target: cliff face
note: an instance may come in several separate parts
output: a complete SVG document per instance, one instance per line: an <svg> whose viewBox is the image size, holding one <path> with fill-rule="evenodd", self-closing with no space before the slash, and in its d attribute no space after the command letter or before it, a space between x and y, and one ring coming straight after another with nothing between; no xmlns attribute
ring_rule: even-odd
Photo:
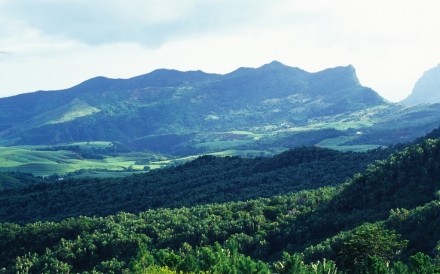
<svg viewBox="0 0 440 274"><path fill-rule="evenodd" d="M405 104L410 106L420 104L431 104L440 102L440 64L435 67L431 69L426 71L423 75L416 83L411 94L405 99L401 103Z"/></svg>

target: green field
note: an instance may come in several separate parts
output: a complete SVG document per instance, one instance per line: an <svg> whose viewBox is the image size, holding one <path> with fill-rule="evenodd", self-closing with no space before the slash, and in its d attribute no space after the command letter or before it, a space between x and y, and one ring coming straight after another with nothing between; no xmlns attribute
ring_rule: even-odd
<svg viewBox="0 0 440 274"><path fill-rule="evenodd" d="M318 143L316 146L326 148L333 149L341 151L350 151L361 152L366 151L377 148L380 146L378 145L344 145L347 143L356 139L358 137L356 136L342 136L338 137L329 139L326 139Z"/></svg>
<svg viewBox="0 0 440 274"><path fill-rule="evenodd" d="M219 152L227 150L231 150L242 146L249 145L265 137L265 135L261 134L257 134L252 132L246 131L230 131L228 132L215 132L210 135L208 139L199 143L194 146L197 148L201 148L209 153L212 152Z"/></svg>
<svg viewBox="0 0 440 274"><path fill-rule="evenodd" d="M60 146L55 150L49 146L20 146L0 147L0 172L17 171L33 174L37 176L48 176L56 174L62 176L69 174L69 176L78 178L83 177L120 177L177 164L181 164L192 160L202 155L194 155L178 158L169 158L145 152L134 152L120 153L108 155L102 155L102 159L91 159L85 158L79 153L65 149L58 149L64 146L74 146L79 147L81 151L91 151L94 149L104 149L110 146L110 142L91 142L87 143L76 143ZM270 155L273 153L256 151L223 150L219 152L207 153L219 156L226 156L239 155L245 157L254 157L259 156Z"/></svg>
<svg viewBox="0 0 440 274"><path fill-rule="evenodd" d="M61 175L81 171L81 174L87 174L93 176L120 176L151 169L162 168L170 163L163 160L155 160L145 161L145 159L152 159L152 153L120 153L116 156L110 155L104 155L102 159L88 159L83 157L79 154L68 150L49 150L47 146L13 146L11 147L0 147L0 171L18 171L31 173L37 176L47 176L55 174ZM68 145L79 146L82 150L104 148L108 146L109 142L93 142L89 143L76 143ZM136 164L140 161L146 164Z"/></svg>
<svg viewBox="0 0 440 274"><path fill-rule="evenodd" d="M216 132L205 136L195 147L204 151L198 154L176 157L159 155L151 152L129 152L113 151L116 145L111 142L98 141L94 142L80 142L51 146L47 145L31 146L18 146L0 147L0 172L17 171L31 173L37 176L49 176L55 174L62 177L119 177L146 171L185 163L203 155L228 156L238 156L248 158L272 156L287 149L288 147L260 148L257 142L279 138L276 133L257 134L249 131L231 131L227 132ZM322 147L344 151L364 151L376 148L379 145L354 145L348 144L360 136L356 134L348 136L341 136L324 140L314 145ZM311 131L308 127L299 128L295 131Z"/></svg>

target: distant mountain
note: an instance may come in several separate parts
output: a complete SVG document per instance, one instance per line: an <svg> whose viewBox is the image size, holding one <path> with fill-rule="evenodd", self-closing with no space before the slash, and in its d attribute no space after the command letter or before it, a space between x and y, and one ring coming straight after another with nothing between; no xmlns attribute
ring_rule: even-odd
<svg viewBox="0 0 440 274"><path fill-rule="evenodd" d="M440 64L435 67L424 72L423 76L417 81L411 93L407 98L402 101L403 104L410 106L420 104L425 104L440 103Z"/></svg>
<svg viewBox="0 0 440 274"><path fill-rule="evenodd" d="M157 70L148 74L124 80L99 77L91 79L69 89L60 91L39 92L21 95L0 100L0 122L1 136L20 144L57 143L62 142L96 140L107 140L130 141L152 135L179 133L190 133L195 131L239 129L283 123L302 124L311 118L357 110L386 103L377 93L360 85L352 66L329 69L316 73L309 73L299 69L286 66L278 62L273 62L256 69L242 68L225 75L207 74L200 71L186 72L171 70Z"/></svg>
<svg viewBox="0 0 440 274"><path fill-rule="evenodd" d="M304 145L321 145L326 139L337 138L337 146L361 137L364 141L370 139L367 132L375 132L373 146L411 140L425 134L440 124L439 120L432 110L416 109L417 129L413 130L406 120L404 126L409 128L408 132L400 131L391 139L386 137L387 131L371 131L371 127L387 118L386 123L398 128L401 123L402 107L389 103L371 89L360 85L353 66L330 68L313 74L275 61L258 68L240 68L228 74L210 74L199 71L184 72L173 70L160 69L147 74L127 79L93 78L69 89L57 91L41 91L0 99L0 145L28 145L69 143L81 141L114 141L122 143L133 150L146 150L174 155L186 155L229 150L251 150L285 148ZM335 144L330 141L325 144Z"/></svg>

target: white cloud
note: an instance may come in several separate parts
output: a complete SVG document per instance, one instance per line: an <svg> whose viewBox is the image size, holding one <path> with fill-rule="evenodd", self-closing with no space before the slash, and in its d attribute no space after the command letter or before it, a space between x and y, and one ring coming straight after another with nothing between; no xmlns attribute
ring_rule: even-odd
<svg viewBox="0 0 440 274"><path fill-rule="evenodd" d="M158 47L172 39L181 39L198 34L228 28L234 28L248 20L252 20L264 11L263 1L212 1L194 0L190 1L170 0L162 1L144 0L100 0L92 1L78 0L74 1L42 0L27 1L7 0L2 8L9 14L30 23L33 27L38 29L45 34L66 39L71 39L92 45L96 45L108 43L137 42L147 47Z"/></svg>

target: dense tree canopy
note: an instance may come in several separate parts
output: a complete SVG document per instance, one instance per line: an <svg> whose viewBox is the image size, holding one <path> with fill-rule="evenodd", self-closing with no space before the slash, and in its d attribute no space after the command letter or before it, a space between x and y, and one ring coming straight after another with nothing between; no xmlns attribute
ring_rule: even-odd
<svg viewBox="0 0 440 274"><path fill-rule="evenodd" d="M394 154L386 160L370 165L363 174L358 174L342 185L302 191L291 194L245 201L182 207L173 209L167 208L144 211L136 214L122 213L105 217L83 217L69 218L59 222L40 222L25 224L4 223L0 225L0 271L7 273L81 272L89 273L173 273L181 271L199 273L206 271L221 273L435 273L440 271L439 259L440 232L438 225L440 221L440 202L437 197L440 186L440 140L426 140ZM187 165L197 165L202 161L215 162L219 159L207 157Z"/></svg>
<svg viewBox="0 0 440 274"><path fill-rule="evenodd" d="M237 157L224 157L204 156L181 166L118 179L96 179L66 180L54 183L37 184L24 188L0 191L0 221L26 222L44 220L60 220L67 217L83 215L92 216L104 216L122 211L129 212L138 212L152 208L188 206L207 203L245 200L284 194L324 186L339 184L358 172L362 172L372 161L385 158L391 151L379 149L365 153L341 152L327 149L304 147L285 152L270 158L244 159Z"/></svg>

